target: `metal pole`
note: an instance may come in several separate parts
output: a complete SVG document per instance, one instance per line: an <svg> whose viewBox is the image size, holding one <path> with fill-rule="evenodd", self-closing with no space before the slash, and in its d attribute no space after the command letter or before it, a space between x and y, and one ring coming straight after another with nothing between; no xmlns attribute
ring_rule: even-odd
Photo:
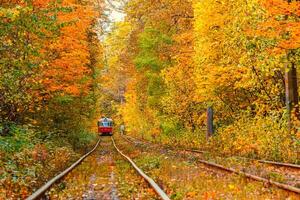
<svg viewBox="0 0 300 200"><path fill-rule="evenodd" d="M285 75L285 83L286 89L285 87L286 93L286 104L288 115L288 126L289 130L292 130L293 127L291 117L293 108L295 108L295 114L298 115L298 102L299 104L298 95L298 90L297 77L297 73L296 69L294 65L293 64L291 68L287 68L287 71Z"/></svg>
<svg viewBox="0 0 300 200"><path fill-rule="evenodd" d="M214 132L213 125L213 111L212 107L208 107L207 112L207 130L206 137L207 141L212 135L213 137Z"/></svg>

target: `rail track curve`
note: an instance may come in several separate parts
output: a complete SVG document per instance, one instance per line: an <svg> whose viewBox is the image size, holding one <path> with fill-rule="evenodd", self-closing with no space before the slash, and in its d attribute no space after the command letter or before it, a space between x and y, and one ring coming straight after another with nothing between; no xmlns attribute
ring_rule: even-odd
<svg viewBox="0 0 300 200"><path fill-rule="evenodd" d="M238 170L215 163L200 159L199 158L198 162L216 168L232 173L241 175L253 180L258 181L275 186L284 190L298 194L300 194L300 188L278 182L255 175ZM299 165L290 164L286 163L278 163L270 161L257 160L258 162L261 161L261 163L271 164L273 165L289 167L298 169ZM137 142L141 144L145 144L144 142L132 137L123 135L124 134L120 134L125 140L133 144ZM179 150L188 151L196 153L203 153L202 151L185 149L181 149L171 148L172 149L169 149L174 151ZM132 141L135 140L137 141ZM147 143L150 144L152 143Z"/></svg>

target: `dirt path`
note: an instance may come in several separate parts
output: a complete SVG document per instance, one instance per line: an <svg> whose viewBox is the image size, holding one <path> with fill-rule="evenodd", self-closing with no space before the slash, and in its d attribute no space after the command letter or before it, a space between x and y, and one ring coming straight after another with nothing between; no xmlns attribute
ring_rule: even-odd
<svg viewBox="0 0 300 200"><path fill-rule="evenodd" d="M50 199L66 199L103 200L141 199L156 199L155 193L150 189L148 185L115 150L113 147L110 137L103 137L98 149L60 182L56 186L52 188L48 194Z"/></svg>

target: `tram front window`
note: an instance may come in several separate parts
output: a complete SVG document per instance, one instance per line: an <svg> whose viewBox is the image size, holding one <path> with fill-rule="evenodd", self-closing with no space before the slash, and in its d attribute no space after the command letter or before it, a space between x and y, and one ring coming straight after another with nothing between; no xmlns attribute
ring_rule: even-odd
<svg viewBox="0 0 300 200"><path fill-rule="evenodd" d="M102 126L105 127L109 127L109 122L102 122Z"/></svg>

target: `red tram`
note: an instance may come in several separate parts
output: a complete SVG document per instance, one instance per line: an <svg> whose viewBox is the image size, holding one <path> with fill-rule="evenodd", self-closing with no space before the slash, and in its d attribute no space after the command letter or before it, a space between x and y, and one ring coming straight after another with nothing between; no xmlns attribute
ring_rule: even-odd
<svg viewBox="0 0 300 200"><path fill-rule="evenodd" d="M98 133L101 135L112 135L113 133L113 120L109 118L104 117L100 119L99 118L98 125Z"/></svg>

